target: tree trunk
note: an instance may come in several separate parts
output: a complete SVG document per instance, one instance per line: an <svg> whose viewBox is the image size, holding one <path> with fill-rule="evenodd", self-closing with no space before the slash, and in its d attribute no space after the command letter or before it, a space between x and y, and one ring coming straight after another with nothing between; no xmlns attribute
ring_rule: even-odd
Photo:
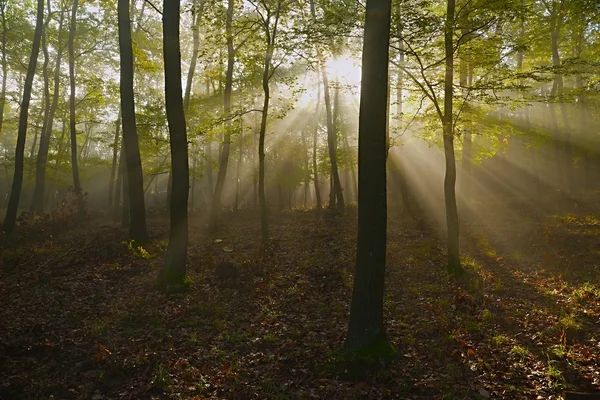
<svg viewBox="0 0 600 400"><path fill-rule="evenodd" d="M48 131L48 127L50 111L50 101L49 80L48 67L50 60L46 38L46 31L51 18L51 10L48 8L46 21L43 27L42 32L41 44L44 56L44 61L42 71L44 86L44 112L42 128L40 138L40 144L36 164L36 174L35 183L31 206L29 212L29 218L33 218L36 212L43 212L44 199L43 190L43 182L45 178L45 171L51 131Z"/></svg>
<svg viewBox="0 0 600 400"><path fill-rule="evenodd" d="M75 61L74 46L74 41L76 32L77 12L79 0L74 0L71 13L69 36L68 44L69 62L70 97L69 107L70 113L70 126L71 156L72 172L75 196L77 196L78 212L80 219L85 215L85 206L82 189L80 181L77 151L76 125L75 106L76 95L75 78L75 70L74 65Z"/></svg>
<svg viewBox="0 0 600 400"><path fill-rule="evenodd" d="M179 39L179 29L180 5L179 1L165 1L163 7L163 40L165 75L165 93L171 152L172 178L173 182L170 212L170 225L169 242L164 262L158 277L158 282L163 285L182 284L185 280L188 237L188 214L187 209L189 189L189 170L186 125L181 84L181 59Z"/></svg>
<svg viewBox="0 0 600 400"><path fill-rule="evenodd" d="M114 202L113 211L114 220L117 221L119 218L119 213L121 205L121 193L124 185L123 182L123 177L125 174L125 166L123 141L121 141L119 153L119 157L117 174L117 178L115 184ZM127 221L128 219L128 211L127 213Z"/></svg>
<svg viewBox="0 0 600 400"><path fill-rule="evenodd" d="M216 184L213 196L209 225L209 231L215 232L218 228L222 205L221 204L223 190L225 182L229 158L231 140L232 122L230 114L231 110L232 83L233 77L233 70L235 58L235 52L233 44L233 34L232 27L234 7L234 0L228 0L228 5L226 21L226 29L225 33L227 42L227 67L225 80L224 101L224 115L227 119L222 150L220 156L219 167Z"/></svg>
<svg viewBox="0 0 600 400"><path fill-rule="evenodd" d="M193 50L187 77L183 107L184 105L184 111L187 112L189 105L194 74L196 69L200 43L199 31L201 18L204 8L204 0L200 0L200 4L198 7L198 0L194 0L192 11L192 20L193 42Z"/></svg>
<svg viewBox="0 0 600 400"><path fill-rule="evenodd" d="M7 74L7 60L6 53L7 31L7 24L5 12L6 12L7 2L0 2L0 18L2 18L2 31L1 40L2 62L2 86L0 96L0 136L2 135L2 131L4 116L4 108L6 100Z"/></svg>
<svg viewBox="0 0 600 400"><path fill-rule="evenodd" d="M331 165L331 175L333 183L333 196L330 196L330 205L335 206L341 210L343 210L345 206L337 162L336 129L331 102L329 89L329 85L325 62L321 61L321 70L324 92L324 99L326 107L328 147L328 151Z"/></svg>
<svg viewBox="0 0 600 400"><path fill-rule="evenodd" d="M326 113L328 144L328 150L331 166L331 177L333 181L333 190L330 196L330 206L334 205L336 198L337 200L337 206L340 210L344 210L344 198L338 171L336 150L336 132L332 112L331 102L329 88L329 83L326 66L326 63L322 54L321 50L317 47L317 56L323 83L324 97L326 108ZM316 13L314 0L311 0L311 11L313 22L316 22Z"/></svg>
<svg viewBox="0 0 600 400"><path fill-rule="evenodd" d="M128 0L118 0L118 16L120 63L121 68L120 79L121 114L123 129L123 141L125 154L127 178L123 180L127 182L129 201L129 214L130 218L129 231L130 240L141 241L148 241L145 213L145 204L143 182L143 173L140 156L136 124L134 96L133 57L131 31L129 16L129 7Z"/></svg>
<svg viewBox="0 0 600 400"><path fill-rule="evenodd" d="M314 182L316 202L316 208L321 210L322 204L321 195L320 191L318 175L317 148L317 143L319 126L320 116L320 101L321 87L317 77L317 99L315 115L315 125L313 135L312 161L313 165Z"/></svg>
<svg viewBox="0 0 600 400"><path fill-rule="evenodd" d="M28 117L32 86L35 73L43 28L44 4L44 0L37 0L37 15L31 54L24 86L23 91L23 97L21 105L16 148L15 153L15 165L14 174L10 196L5 218L3 223L2 230L8 234L12 233L15 225L18 211L19 200L22 186L24 167L24 156Z"/></svg>
<svg viewBox="0 0 600 400"><path fill-rule="evenodd" d="M265 54L262 84L264 95L261 123L259 134L259 175L258 184L261 225L261 240L264 245L268 240L268 230L267 207L265 189L265 140L268 118L268 114L270 98L270 93L269 82L272 74L271 69L271 63L274 52L280 12L281 0L278 0L273 30L271 31L270 23L271 19L271 12L269 11L265 24L266 42L267 46Z"/></svg>
<svg viewBox="0 0 600 400"><path fill-rule="evenodd" d="M464 173L464 177L462 180L461 190L465 198L469 197L471 190L472 140L472 135L470 129L466 128L463 137L462 160L462 168ZM466 97L469 89L469 61L463 45L459 54L459 84L466 101ZM459 24L462 26L461 32L461 36L466 38L468 34L468 11L465 9L462 14L463 16Z"/></svg>
<svg viewBox="0 0 600 400"><path fill-rule="evenodd" d="M239 143L239 154L236 171L236 183L235 181L236 189L234 208L234 212L239 210L240 192L240 185L242 168L243 152L243 143L244 139L243 134L243 123L242 121L241 126L242 131L240 132Z"/></svg>
<svg viewBox="0 0 600 400"><path fill-rule="evenodd" d="M373 356L385 358L392 355L393 351L387 339L383 321L383 306L386 254L387 209L386 188L386 147L388 67L391 8L391 0L367 0L362 62L362 75L359 123L358 198L358 232L356 269L348 330L345 347L349 353L361 356Z"/></svg>
<svg viewBox="0 0 600 400"><path fill-rule="evenodd" d="M113 154L111 168L111 172L109 184L108 205L109 208L112 207L116 170L117 170L118 154L121 120L121 115L120 112L117 120L114 139L113 144Z"/></svg>
<svg viewBox="0 0 600 400"><path fill-rule="evenodd" d="M443 129L443 139L446 171L445 172L444 188L446 215L447 231L448 272L456 276L461 275L464 271L461 265L459 253L459 222L457 209L455 188L456 178L456 165L454 147L454 129L453 110L452 106L453 100L453 80L454 70L453 66L454 56L454 48L453 43L455 0L448 0L445 31L445 74L444 97L444 115L442 119Z"/></svg>

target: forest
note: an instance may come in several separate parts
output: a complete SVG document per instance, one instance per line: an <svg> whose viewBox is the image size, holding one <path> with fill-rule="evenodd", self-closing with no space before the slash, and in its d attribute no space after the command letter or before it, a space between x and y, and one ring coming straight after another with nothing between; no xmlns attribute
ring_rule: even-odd
<svg viewBox="0 0 600 400"><path fill-rule="evenodd" d="M0 357L0 399L589 399L600 399L600 2L596 0L0 0Z"/></svg>

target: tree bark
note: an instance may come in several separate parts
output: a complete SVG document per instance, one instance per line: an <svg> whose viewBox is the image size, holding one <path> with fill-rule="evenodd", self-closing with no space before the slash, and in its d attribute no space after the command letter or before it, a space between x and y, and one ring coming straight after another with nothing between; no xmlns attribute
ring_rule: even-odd
<svg viewBox="0 0 600 400"><path fill-rule="evenodd" d="M74 192L77 198L78 212L80 219L85 215L85 206L82 189L80 182L77 149L75 103L76 91L74 62L75 64L74 41L76 32L77 12L79 0L74 0L71 12L68 46L69 60L70 99L69 103L70 121L71 158L73 182L74 186Z"/></svg>
<svg viewBox="0 0 600 400"><path fill-rule="evenodd" d="M6 15L5 15L7 3L5 2L0 2L0 18L2 18L2 29L1 42L2 60L1 58L2 66L2 86L0 96L0 138L3 133L2 129L3 125L4 115L4 108L6 100L7 74L6 41L7 43L7 26Z"/></svg>
<svg viewBox="0 0 600 400"><path fill-rule="evenodd" d="M44 97L45 101L43 121L40 139L40 144L37 157L36 166L36 172L35 183L31 206L29 212L29 217L33 218L36 212L43 212L44 201L44 197L43 193L44 189L45 171L51 131L48 130L51 105L50 107L50 101L49 80L48 67L50 60L46 38L46 32L52 15L50 7L50 1L48 1L47 19L43 27L42 32L41 44L44 56L44 61L42 71L44 86Z"/></svg>
<svg viewBox="0 0 600 400"><path fill-rule="evenodd" d="M328 150L331 166L331 178L333 181L333 190L330 196L330 207L333 207L336 199L337 199L337 206L340 210L344 210L344 198L338 171L336 149L336 132L333 119L329 87L329 83L325 61L322 53L317 45L317 57L323 83L324 97L326 108L326 122L328 141ZM316 12L314 0L311 0L310 4L311 8L311 13L313 22L316 22Z"/></svg>
<svg viewBox="0 0 600 400"><path fill-rule="evenodd" d="M120 63L121 68L120 80L121 113L123 132L123 140L125 155L127 179L126 179L129 198L129 211L130 217L129 234L130 240L141 241L148 241L145 213L145 204L143 182L143 174L136 127L135 105L134 96L133 57L131 31L129 16L129 5L127 0L118 0L118 16Z"/></svg>
<svg viewBox="0 0 600 400"><path fill-rule="evenodd" d="M203 13L205 0L194 0L192 12L193 17L192 20L193 42L193 47L192 56L187 76L184 100L184 109L186 113L188 111L193 83L193 78L195 73L200 45L200 39L199 32L201 17Z"/></svg>
<svg viewBox="0 0 600 400"><path fill-rule="evenodd" d="M233 70L235 59L235 52L233 44L233 34L232 27L234 7L234 0L228 0L228 4L226 22L226 28L225 32L227 44L227 65L225 81L224 100L224 115L227 119L222 150L220 156L219 167L216 184L213 196L209 225L209 231L215 232L218 228L222 205L221 206L222 194L226 177L231 143L232 121L229 115L231 111L232 83L233 77Z"/></svg>
<svg viewBox="0 0 600 400"><path fill-rule="evenodd" d="M32 49L23 90L23 97L21 105L16 148L15 153L15 165L14 174L10 196L5 218L3 223L2 230L8 234L12 233L15 226L23 178L24 166L24 156L28 117L32 86L35 73L43 28L44 4L44 0L37 0L37 14Z"/></svg>
<svg viewBox="0 0 600 400"><path fill-rule="evenodd" d="M115 183L114 201L113 212L114 220L118 221L119 217L119 213L121 205L121 193L123 189L123 177L125 174L125 164L124 155L123 140L120 144L118 165L116 182ZM128 210L127 212L127 221L128 219Z"/></svg>
<svg viewBox="0 0 600 400"><path fill-rule="evenodd" d="M114 191L115 177L117 170L117 166L119 150L119 143L121 120L121 114L120 112L116 123L115 134L113 144L113 154L111 168L111 172L109 184L108 207L111 208L113 203Z"/></svg>
<svg viewBox="0 0 600 400"><path fill-rule="evenodd" d="M348 330L345 347L348 352L355 355L385 357L389 356L394 352L386 337L383 319L383 306L386 254L387 209L386 188L386 142L389 44L391 12L391 0L367 0L362 63L362 74L359 122L358 199L358 229L356 269Z"/></svg>
<svg viewBox="0 0 600 400"><path fill-rule="evenodd" d="M454 48L453 44L454 24L455 0L448 0L445 31L445 57L444 114L442 119L443 129L443 139L446 171L445 172L444 188L446 215L447 231L447 242L448 272L454 275L461 275L464 271L461 265L459 253L459 223L455 189L456 179L456 166L454 146L453 94L453 82L454 70L453 66L454 58Z"/></svg>
<svg viewBox="0 0 600 400"><path fill-rule="evenodd" d="M268 228L267 209L265 189L265 140L268 118L268 114L270 98L270 91L269 82L272 74L271 69L271 62L273 57L280 14L281 0L278 0L274 20L273 29L271 32L271 11L267 9L267 16L264 25L267 45L265 55L262 80L262 84L264 95L261 123L259 134L259 175L258 184L261 226L261 240L264 245L268 240Z"/></svg>
<svg viewBox="0 0 600 400"><path fill-rule="evenodd" d="M188 215L189 173L186 125L181 84L181 59L179 39L179 29L180 5L179 1L165 1L163 7L163 40L165 75L165 88L166 108L170 139L172 172L173 183L170 210L170 225L169 242L166 256L158 277L158 282L163 285L182 284L185 280L188 237Z"/></svg>
<svg viewBox="0 0 600 400"><path fill-rule="evenodd" d="M318 135L320 116L320 103L321 87L319 81L317 77L317 99L315 115L315 125L313 135L312 161L313 165L314 182L316 202L316 209L322 209L322 203L318 175L318 168L317 151Z"/></svg>

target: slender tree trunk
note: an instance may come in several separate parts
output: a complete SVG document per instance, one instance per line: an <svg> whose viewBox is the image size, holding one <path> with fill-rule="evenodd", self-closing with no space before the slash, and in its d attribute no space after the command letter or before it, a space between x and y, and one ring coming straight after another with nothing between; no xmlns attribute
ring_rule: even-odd
<svg viewBox="0 0 600 400"><path fill-rule="evenodd" d="M568 130L570 129L567 119L566 110L563 103L563 75L559 72L555 72L550 96L560 103L561 115L565 124L565 133L561 134L556 115L556 104L550 104L551 122L553 127L555 138L554 148L556 156L557 177L562 177L559 182L561 194L567 186L572 189L573 178L572 167L573 163L570 139ZM553 2L550 19L552 62L554 68L559 68L561 64L558 42L563 22L563 18L562 1L558 2ZM559 206L564 206L564 196L560 196Z"/></svg>
<svg viewBox="0 0 600 400"><path fill-rule="evenodd" d="M65 143L66 134L67 130L67 118L66 113L61 120L62 124L61 135L58 141L58 149L54 166L54 170L52 172L52 177L50 183L49 196L47 196L46 202L52 206L56 204L56 199L55 192L56 194L57 185L55 179L57 172L59 169L63 154L66 148ZM49 201L52 200L52 202Z"/></svg>
<svg viewBox="0 0 600 400"><path fill-rule="evenodd" d="M78 210L79 217L82 218L85 213L85 206L82 189L80 181L79 172L77 148L75 104L76 96L75 73L75 66L74 41L76 33L77 13L79 0L74 0L71 13L68 47L69 59L70 98L69 104L70 116L70 129L71 151L72 177L73 176L74 191L77 198Z"/></svg>
<svg viewBox="0 0 600 400"><path fill-rule="evenodd" d="M201 17L204 10L204 0L193 0L192 17L193 45L192 56L190 62L189 71L188 69L183 105L185 113L188 112L194 75L195 73L200 46L200 38L199 33ZM196 174L197 158L195 153L192 157L193 161L192 170L191 194L190 205L191 210L195 209Z"/></svg>
<svg viewBox="0 0 600 400"><path fill-rule="evenodd" d="M44 0L37 0L37 14L32 49L23 91L23 97L21 105L16 148L15 153L15 165L14 174L10 196L5 218L3 223L2 230L8 234L12 233L15 226L22 185L24 168L24 156L28 117L32 86L35 73L43 28L44 4Z"/></svg>
<svg viewBox="0 0 600 400"><path fill-rule="evenodd" d="M259 177L258 184L261 225L261 235L262 243L265 244L268 240L268 230L267 207L265 189L265 139L267 126L270 97L270 91L269 82L272 74L271 67L271 62L273 57L280 14L281 0L278 0L272 32L270 27L271 19L271 11L267 11L267 18L265 22L265 26L266 42L267 46L265 54L262 84L264 95L261 123L259 134Z"/></svg>
<svg viewBox="0 0 600 400"><path fill-rule="evenodd" d="M464 177L462 180L461 190L465 198L469 198L471 190L472 140L471 130L467 128L464 132L463 138L462 159L462 168L464 173ZM463 96L467 96L469 88L469 66L470 62L466 51L463 45L459 54L459 83ZM461 32L461 36L465 38L468 37L468 10L465 8L462 13L463 17L461 19L460 24L462 27Z"/></svg>
<svg viewBox="0 0 600 400"><path fill-rule="evenodd" d="M329 83L326 66L326 63L322 54L321 50L317 47L317 56L323 83L324 97L326 108L326 115L328 139L328 149L331 166L331 177L333 181L333 189L332 193L337 200L337 206L340 210L344 210L344 198L338 171L336 150L336 132L332 113L332 109L329 88ZM316 12L314 0L311 0L311 11L313 22L316 22ZM333 206L335 201L334 197L330 193L330 206Z"/></svg>
<svg viewBox="0 0 600 400"><path fill-rule="evenodd" d="M317 210L322 208L322 203L320 189L319 185L318 170L317 149L319 124L320 118L320 101L321 87L317 77L317 99L315 115L315 125L313 135L312 161L313 165L314 185L315 189L316 205Z"/></svg>
<svg viewBox="0 0 600 400"><path fill-rule="evenodd" d="M190 210L195 210L195 202L196 180L196 176L197 158L195 154L192 157L192 166L191 177L190 202Z"/></svg>
<svg viewBox="0 0 600 400"><path fill-rule="evenodd" d="M449 273L456 275L461 275L464 271L461 265L459 251L459 221L456 200L455 186L456 180L456 165L454 147L454 129L453 110L452 106L453 100L453 82L454 70L453 66L454 58L454 47L453 42L454 24L455 0L447 0L447 11L445 31L445 75L444 98L444 115L442 120L443 126L443 139L446 169L444 184L445 205L446 211L447 235L448 269Z"/></svg>
<svg viewBox="0 0 600 400"><path fill-rule="evenodd" d="M383 307L386 255L387 206L386 191L386 142L389 44L391 12L391 0L367 0L362 63L361 95L359 121L359 172L357 260L349 322L345 348L348 352L365 356L387 357L392 355L393 351L385 333L383 317Z"/></svg>
<svg viewBox="0 0 600 400"><path fill-rule="evenodd" d="M204 149L206 159L205 172L205 191L207 194L206 198L207 208L210 209L212 202L212 196L214 188L213 177L213 158L212 143L209 139L205 146L205 151Z"/></svg>
<svg viewBox="0 0 600 400"><path fill-rule="evenodd" d="M123 182L123 177L125 174L125 166L123 141L121 141L119 153L119 157L117 174L117 178L115 184L114 202L113 211L114 220L117 221L119 218L121 204L121 193L124 185ZM128 219L128 209L127 211L127 221Z"/></svg>
<svg viewBox="0 0 600 400"><path fill-rule="evenodd" d="M2 20L2 28L1 43L0 43L2 54L1 63L2 61L2 86L0 96L0 138L4 132L2 131L4 116L4 108L6 100L7 74L6 44L7 40L7 24L5 12L6 12L7 3L3 1L0 4L0 17Z"/></svg>
<svg viewBox="0 0 600 400"><path fill-rule="evenodd" d="M32 198L32 202L29 211L29 217L33 218L36 212L43 212L44 199L43 192L43 183L45 176L45 170L50 138L50 133L48 129L50 110L50 102L49 79L48 67L50 60L46 38L46 31L52 15L50 8L48 4L47 18L42 30L41 44L44 56L44 61L42 71L44 86L44 110L43 121L40 138L40 145L37 157L36 166L36 176L34 190Z"/></svg>
<svg viewBox="0 0 600 400"><path fill-rule="evenodd" d="M404 58L403 47L404 44L401 40L399 55L399 66L397 74L396 101L397 127L400 131L402 127L403 103L403 95L404 77L402 68L404 65ZM402 205L401 212L404 216L410 214L410 208L408 188L405 171L405 166L404 164L405 160L401 160L397 164L396 173L397 175ZM404 147L398 152L400 157L404 157L405 154Z"/></svg>
<svg viewBox="0 0 600 400"><path fill-rule="evenodd" d="M170 138L172 173L173 185L170 212L170 225L169 242L164 263L160 271L158 278L159 283L168 285L173 284L182 284L185 279L188 237L188 214L187 210L189 189L189 176L188 153L185 115L181 85L181 59L179 39L179 29L180 5L179 1L165 1L163 7L163 43L165 74L165 89L166 107Z"/></svg>
<svg viewBox="0 0 600 400"><path fill-rule="evenodd" d="M119 143L121 120L121 115L120 112L117 120L114 139L113 144L113 154L111 168L111 172L109 184L108 207L111 208L113 203L114 192L115 176L117 171L117 167L119 148Z"/></svg>
<svg viewBox="0 0 600 400"><path fill-rule="evenodd" d="M129 229L131 224L131 217L130 210L131 204L129 186L129 179L127 171L127 153L125 149L125 144L123 144L123 151L121 160L122 164L122 196L123 198L121 210L121 225L123 229Z"/></svg>
<svg viewBox="0 0 600 400"><path fill-rule="evenodd" d="M332 192L333 196L330 196L330 204L332 207L337 206L340 210L344 210L344 201L337 163L337 156L336 135L337 135L330 96L328 77L324 60L321 64L321 70L324 92L324 99L326 107L327 126L328 138L328 149L331 166L331 176L333 183L333 188Z"/></svg>
<svg viewBox="0 0 600 400"><path fill-rule="evenodd" d="M130 239L137 241L148 241L145 213L145 204L143 182L143 174L136 127L135 105L134 96L133 57L131 31L129 16L129 5L127 0L118 0L118 16L120 63L121 68L120 79L121 114L123 129L123 141L125 154L127 178L123 180L127 183L129 202L129 213L130 217L129 232Z"/></svg>
<svg viewBox="0 0 600 400"><path fill-rule="evenodd" d="M183 107L186 113L188 111L193 83L193 79L196 68L200 45L199 31L201 18L204 10L204 4L205 0L194 0L192 11L193 51L187 76Z"/></svg>
<svg viewBox="0 0 600 400"><path fill-rule="evenodd" d="M236 181L235 183L236 187L236 191L234 207L234 211L239 211L240 189L240 185L242 168L243 152L243 143L244 139L243 135L243 131L241 131L239 141L239 154L236 171ZM243 130L243 122L241 127Z"/></svg>
<svg viewBox="0 0 600 400"><path fill-rule="evenodd" d="M44 208L44 197L46 177L46 170L50 139L52 135L55 115L58 107L60 84L60 70L62 58L62 53L63 49L61 40L62 36L65 13L61 10L59 22L58 35L58 44L56 62L53 79L53 92L52 103L50 107L45 130L42 137L38 154L36 173L36 184L35 188L31 215L35 212L43 212ZM49 0L48 2L48 9L50 10ZM43 52L47 53L47 47Z"/></svg>
<svg viewBox="0 0 600 400"><path fill-rule="evenodd" d="M231 140L232 122L229 115L231 111L232 82L233 78L233 70L235 59L235 52L233 44L233 34L232 27L234 7L234 0L228 0L228 5L226 21L227 58L227 67L225 80L224 101L224 114L227 119L222 150L220 156L219 167L216 184L213 196L209 225L209 231L214 232L218 228L222 205L221 204L223 190L225 182L229 158Z"/></svg>

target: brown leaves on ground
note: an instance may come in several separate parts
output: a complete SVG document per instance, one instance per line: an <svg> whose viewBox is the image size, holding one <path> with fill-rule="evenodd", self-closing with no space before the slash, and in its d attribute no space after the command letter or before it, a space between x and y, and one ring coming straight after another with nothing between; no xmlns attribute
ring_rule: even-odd
<svg viewBox="0 0 600 400"><path fill-rule="evenodd" d="M517 222L521 225L467 226L463 238L467 276L456 281L446 275L442 240L421 221L391 220L389 224L385 313L389 337L398 351L398 360L383 369L357 370L339 360L345 334L354 268L356 213L350 208L344 217L314 212L289 212L273 217L270 245L260 246L258 218L246 211L227 215L218 237L207 236L202 222L192 221L189 257L189 284L187 290L167 293L157 290L153 283L166 247L166 221L150 223L153 243L141 249L126 240L125 232L109 226L80 228L65 234L43 232L41 226L30 226L3 241L0 287L0 398L123 399L179 398L186 399L314 398L331 399L366 398L420 399L557 398L564 387L582 391L600 389L600 357L599 332L600 296L596 247L600 227L591 216L561 215ZM527 237L516 238L527 227Z"/></svg>

